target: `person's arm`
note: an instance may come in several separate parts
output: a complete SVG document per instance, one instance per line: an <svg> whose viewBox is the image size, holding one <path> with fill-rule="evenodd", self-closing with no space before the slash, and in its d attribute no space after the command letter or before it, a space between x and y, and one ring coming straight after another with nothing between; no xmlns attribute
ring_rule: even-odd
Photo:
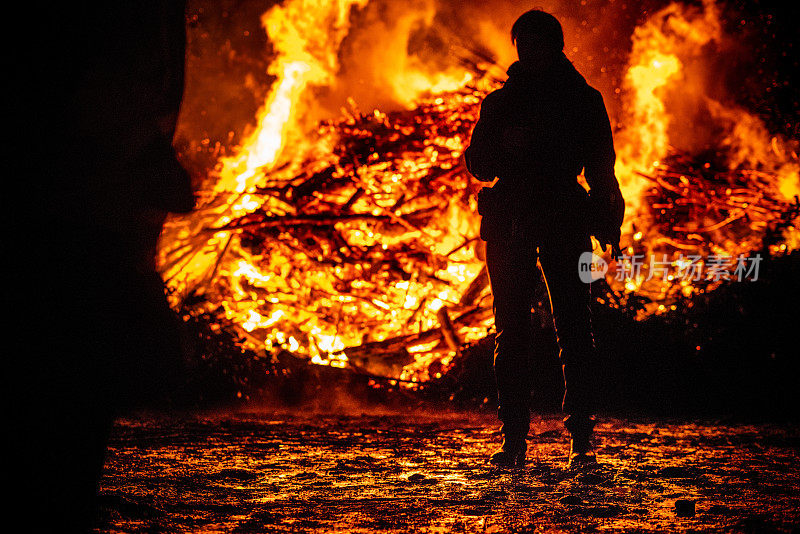
<svg viewBox="0 0 800 534"><path fill-rule="evenodd" d="M499 134L498 121L498 109L500 94L496 91L486 96L481 106L479 119L474 128L472 133L469 147L465 151L464 156L467 169L474 177L481 181L490 182L497 176L497 165Z"/></svg>
<svg viewBox="0 0 800 534"><path fill-rule="evenodd" d="M621 226L624 218L625 205L614 169L616 157L610 123L600 92L594 91L587 113L587 137L584 170L584 175L590 188L592 215L595 219L595 236L603 246L610 244L614 247L618 247Z"/></svg>

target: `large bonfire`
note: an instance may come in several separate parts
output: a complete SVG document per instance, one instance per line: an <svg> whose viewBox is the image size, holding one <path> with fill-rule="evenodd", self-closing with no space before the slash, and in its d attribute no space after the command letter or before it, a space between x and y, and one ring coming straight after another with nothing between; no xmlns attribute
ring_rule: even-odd
<svg viewBox="0 0 800 534"><path fill-rule="evenodd" d="M262 23L276 53L269 70L275 79L251 133L210 171L199 192L200 206L194 213L167 222L158 259L175 305L191 313L212 314L219 328L234 332L251 351L286 350L315 364L350 367L413 382L434 378L453 362L463 344L484 338L492 327L491 294L483 264L474 199L481 186L466 173L462 158L483 97L501 84L503 71L487 56L452 46L452 64L436 70L407 58L385 83L397 89L400 111L360 110L352 99L336 119L315 120L314 92L338 84L340 50L349 36L352 13L367 7L368 0L327 1L289 0L263 14ZM671 3L636 28L621 90L622 110L616 118L617 173L628 205L621 244L626 255L658 258L679 270L686 258L785 254L798 247L799 164L794 141L771 135L756 115L705 95L696 67L699 58L725 37L717 9L710 0L699 9ZM609 272L607 293L598 297L606 305L630 308L640 318L673 310L677 302L714 289L725 279L649 277L645 269L622 276ZM678 86L689 87L681 106L699 110L715 130L714 146L693 152L669 138L675 114L668 107L668 94ZM430 17L424 2L417 17Z"/></svg>

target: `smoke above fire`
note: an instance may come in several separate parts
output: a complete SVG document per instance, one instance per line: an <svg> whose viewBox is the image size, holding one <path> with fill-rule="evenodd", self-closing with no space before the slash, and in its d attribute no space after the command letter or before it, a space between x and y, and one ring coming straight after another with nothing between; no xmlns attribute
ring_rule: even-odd
<svg viewBox="0 0 800 534"><path fill-rule="evenodd" d="M167 222L158 258L174 304L192 312L211 312L219 316L219 327L236 330L250 349L291 351L316 363L354 368L415 381L433 378L454 359L461 344L482 338L492 328L491 297L483 267L474 197L480 186L466 174L461 158L483 96L501 85L506 67L516 58L507 31L526 7L514 2L449 3L436 1L290 0L268 8L258 19L267 45L253 64L262 64L271 82L260 84L248 77L248 90L264 99L244 127L228 104L193 115L208 97L198 76L209 76L200 58L189 62L189 82L180 133L187 140L183 157L202 171L197 212ZM697 6L674 2L643 16L624 15L613 1L578 8L571 1L536 4L563 20L567 55L603 96L611 114L618 157L616 171L628 206L622 244L628 254L658 254L678 263L680 253L746 255L758 249L781 255L799 246L795 222L785 220L800 189L797 141L772 135L759 117L745 109L717 81L742 48L725 32L721 8L709 0ZM677 299L713 289L721 281L647 280L641 275L618 280L609 275L610 292L602 301L617 307L640 301L639 317L668 312ZM232 133L211 152L196 115L232 128Z"/></svg>

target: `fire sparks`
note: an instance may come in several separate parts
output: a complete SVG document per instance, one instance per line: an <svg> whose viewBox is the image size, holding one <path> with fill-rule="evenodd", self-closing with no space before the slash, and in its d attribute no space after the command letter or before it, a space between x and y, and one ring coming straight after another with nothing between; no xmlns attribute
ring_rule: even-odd
<svg viewBox="0 0 800 534"><path fill-rule="evenodd" d="M349 32L351 13L367 5L367 0L332 3L303 0L271 8L261 21L277 53L269 72L276 78L256 121L256 127L232 156L222 158L212 174L200 210L166 225L159 258L175 304L218 315L223 326L236 330L251 349L286 350L306 357L311 363L358 369L414 382L429 379L430 363L451 364L461 344L482 338L492 326L491 299L479 241L475 197L480 185L469 178L461 161L482 97L499 84L488 72L495 66L478 63L471 71L455 64L437 73L416 58L405 58L387 83L407 110L360 112L352 101L339 119L309 123L313 89L337 85L338 53ZM622 247L629 254L656 255L680 269L683 254L741 254L762 248L766 234L779 236L767 245L774 254L798 247L794 198L798 191L799 162L792 142L771 136L757 117L706 96L700 75L687 66L701 59L706 47L725 38L713 2L707 2L699 9L672 3L634 30L632 50L623 84L621 127L615 134L618 153L617 171L628 205ZM609 276L611 305L625 306L632 296L646 300L640 316L670 311L673 302L722 283L634 277L618 281ZM682 105L702 109L724 134L715 148L720 160L705 166L675 144L676 118L670 93L677 85L692 86ZM429 4L405 15L392 39L404 45L386 50L387 58L405 52L413 20L432 23Z"/></svg>

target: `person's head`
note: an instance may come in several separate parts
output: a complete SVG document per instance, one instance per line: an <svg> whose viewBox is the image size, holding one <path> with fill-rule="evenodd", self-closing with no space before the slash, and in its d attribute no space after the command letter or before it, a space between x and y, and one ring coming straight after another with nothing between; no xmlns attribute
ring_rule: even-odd
<svg viewBox="0 0 800 534"><path fill-rule="evenodd" d="M564 45L563 31L560 23L554 16L541 10L535 9L526 12L517 19L511 30L511 40L516 47L520 61L529 69L537 71L546 70L562 52Z"/></svg>

